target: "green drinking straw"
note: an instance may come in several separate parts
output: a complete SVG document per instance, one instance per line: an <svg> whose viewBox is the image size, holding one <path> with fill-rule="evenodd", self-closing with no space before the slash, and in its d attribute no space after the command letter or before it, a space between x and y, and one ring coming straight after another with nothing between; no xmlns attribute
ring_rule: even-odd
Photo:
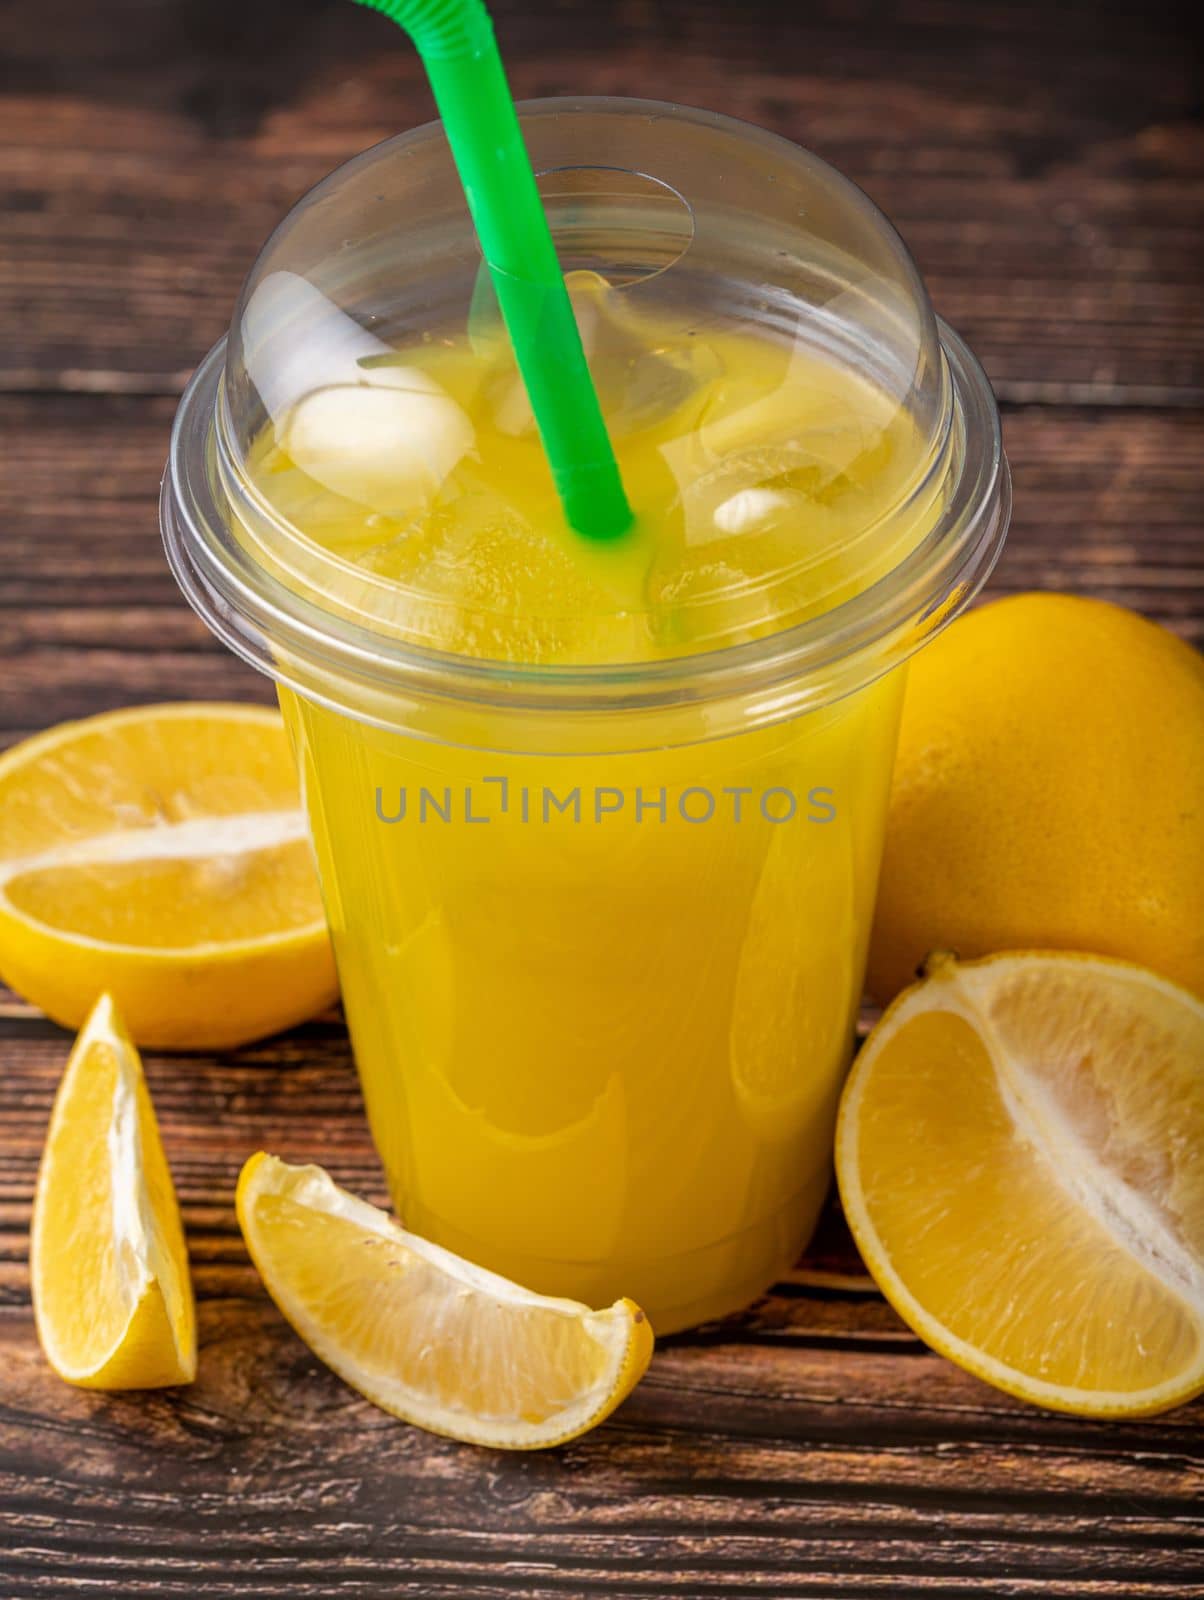
<svg viewBox="0 0 1204 1600"><path fill-rule="evenodd" d="M412 36L428 75L566 518L573 528L594 539L608 539L624 533L633 521L498 52L491 20L482 0L358 0L390 17Z"/></svg>

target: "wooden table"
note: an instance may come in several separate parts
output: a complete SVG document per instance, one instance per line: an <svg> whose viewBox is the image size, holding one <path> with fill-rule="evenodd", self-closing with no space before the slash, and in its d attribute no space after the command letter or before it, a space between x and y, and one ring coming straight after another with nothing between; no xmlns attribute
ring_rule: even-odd
<svg viewBox="0 0 1204 1600"><path fill-rule="evenodd" d="M966 1595L1204 1595L1201 1404L1146 1423L1080 1423L1014 1404L925 1351L870 1288L835 1214L801 1269L741 1319L664 1343L645 1382L613 1422L571 1448L513 1458L454 1446L393 1422L341 1385L282 1324L247 1262L231 1206L237 1167L260 1144L294 1160L320 1156L349 1187L383 1198L339 1018L224 1058L149 1056L147 1067L185 1212L200 1304L201 1376L187 1391L95 1396L61 1386L39 1357L28 1300L25 1244L36 1161L68 1038L11 995L0 1011L0 1576L2 1600L36 1595L541 1597ZM518 92L666 93L754 120L808 144L850 174L897 220L941 309L983 357L1003 404L1016 490L1016 522L992 591L1067 588L1127 602L1197 640L1204 625L1202 207L1204 135L1195 121L1185 7L995 0L820 0L805 7L734 0L507 0L495 8ZM58 719L165 696L270 698L269 686L216 646L176 593L159 548L155 501L171 415L184 378L225 326L241 279L271 226L304 188L354 151L432 114L419 69L385 21L347 5L255 0L49 0L0 11L8 90L0 106L0 540L0 733L9 742Z"/></svg>

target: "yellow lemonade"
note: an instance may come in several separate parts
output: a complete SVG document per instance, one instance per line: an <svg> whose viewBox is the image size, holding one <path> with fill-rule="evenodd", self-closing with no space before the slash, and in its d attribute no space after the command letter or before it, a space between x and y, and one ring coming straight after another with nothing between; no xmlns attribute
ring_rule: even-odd
<svg viewBox="0 0 1204 1600"><path fill-rule="evenodd" d="M746 1304L794 1257L810 1233L829 1181L834 1116L858 1009L902 680L898 670L854 694L785 721L722 733L705 707L681 705L648 750L618 716L601 750L571 739L524 754L502 716L451 709L431 739L374 726L282 689L309 811L341 983L372 1130L405 1226L538 1290L605 1304L622 1293L638 1300L662 1333ZM249 462L259 494L291 535L274 553L292 584L393 636L462 657L529 665L648 664L759 638L828 610L896 565L923 525L914 497L907 519L888 515L920 471L914 429L896 400L843 368L747 330L650 319L587 274L571 286L638 526L613 544L591 544L565 526L512 359L492 332L429 339L410 350L360 354L351 376L310 392L262 433Z"/></svg>

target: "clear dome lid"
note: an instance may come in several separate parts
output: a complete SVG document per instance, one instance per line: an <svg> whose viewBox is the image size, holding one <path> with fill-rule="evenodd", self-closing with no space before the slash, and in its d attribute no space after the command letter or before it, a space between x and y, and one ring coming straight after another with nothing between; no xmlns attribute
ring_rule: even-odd
<svg viewBox="0 0 1204 1600"><path fill-rule="evenodd" d="M693 661L701 671L759 641L778 640L783 661L805 641L843 662L889 637L900 642L924 615L943 615L983 581L1007 522L1007 480L991 391L966 348L939 322L901 239L867 197L821 160L775 136L713 114L635 100L572 99L520 105L520 119L636 523L629 535L595 544L566 526L442 127L435 123L372 148L333 173L290 212L266 244L242 291L224 350L212 353L181 406L164 500L165 538L184 589L230 643L269 672L335 704L331 666L401 679L468 661L556 674Z"/></svg>
<svg viewBox="0 0 1204 1600"><path fill-rule="evenodd" d="M830 610L895 567L932 526L951 399L935 319L919 277L899 238L861 193L823 163L778 139L711 116L620 104L528 107L522 123L637 526L613 546L595 547L566 526L441 127L383 143L337 171L297 206L269 241L245 285L226 346L224 436L230 485L256 506L247 530L280 576L340 614L433 648L509 661L614 662L722 647Z"/></svg>

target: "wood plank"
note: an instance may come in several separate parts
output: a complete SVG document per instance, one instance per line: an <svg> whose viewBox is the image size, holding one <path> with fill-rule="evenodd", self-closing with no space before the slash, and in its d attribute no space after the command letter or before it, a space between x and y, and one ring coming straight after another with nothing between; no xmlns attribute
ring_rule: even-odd
<svg viewBox="0 0 1204 1600"><path fill-rule="evenodd" d="M513 4L498 9L518 92L672 93L773 128L831 158L886 208L914 249L939 309L970 339L1005 399L1191 405L1204 398L1204 304L1198 292L1204 225L1200 196L1200 136L1180 10L1022 4L967 9L944 0L914 0L859 27L851 0L815 8L627 3L617 12ZM415 59L386 21L338 6L225 8L212 28L198 30L189 10L122 0L100 12L73 6L62 31L45 29L36 7L12 13L13 58L25 90L0 107L0 207L7 213L0 265L0 313L11 333L0 356L0 388L173 393L228 321L240 282L274 223L303 189L361 147L428 118L432 106ZM673 74L666 80L664 47L673 39Z"/></svg>
<svg viewBox="0 0 1204 1600"><path fill-rule="evenodd" d="M0 1464L22 1462L22 1489L0 1508L0 1550L7 1549L9 1582L29 1574L52 1592L55 1581L105 1579L122 1595L168 1579L203 1581L206 1595L308 1594L358 1581L366 1594L485 1593L700 1596L753 1593L769 1582L775 1595L897 1592L904 1581L952 1595L1008 1592L1001 1580L1055 1594L1196 1593L1204 1541L1199 1515L1198 1417L1123 1427L1042 1422L993 1400L981 1406L976 1384L934 1357L857 1356L854 1370L841 1352L670 1342L629 1404L595 1435L544 1457L501 1457L425 1436L377 1413L319 1366L268 1305L227 1299L201 1303L201 1377L189 1391L118 1397L66 1391L44 1369L22 1319L0 1318L6 1387L0 1411Z"/></svg>

